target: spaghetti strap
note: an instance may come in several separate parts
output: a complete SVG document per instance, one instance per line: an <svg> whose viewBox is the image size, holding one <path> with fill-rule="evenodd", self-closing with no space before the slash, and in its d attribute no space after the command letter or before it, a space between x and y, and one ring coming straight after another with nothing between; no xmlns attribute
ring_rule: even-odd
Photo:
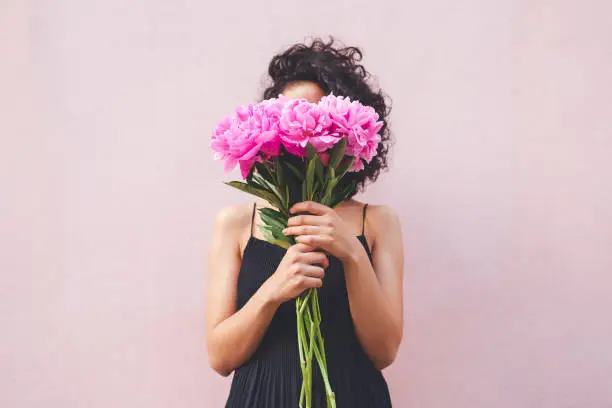
<svg viewBox="0 0 612 408"><path fill-rule="evenodd" d="M362 230L361 235L364 235L365 227L365 221L366 211L368 204L369 203L366 203L363 208Z"/></svg>
<svg viewBox="0 0 612 408"><path fill-rule="evenodd" d="M251 226L251 237L253 237L253 230L254 222L256 207L256 202L254 202L252 215Z"/></svg>

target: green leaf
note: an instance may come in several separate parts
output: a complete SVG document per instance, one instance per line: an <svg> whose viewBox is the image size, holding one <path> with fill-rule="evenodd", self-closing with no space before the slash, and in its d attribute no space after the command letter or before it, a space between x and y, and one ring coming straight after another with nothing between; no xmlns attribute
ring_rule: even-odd
<svg viewBox="0 0 612 408"><path fill-rule="evenodd" d="M319 179L323 179L324 175L324 167L321 159L319 155L317 154L314 159L315 161L315 170L316 174Z"/></svg>
<svg viewBox="0 0 612 408"><path fill-rule="evenodd" d="M353 164L355 159L354 157L350 157L350 158L336 168L336 173L337 175L340 180L351 167Z"/></svg>
<svg viewBox="0 0 612 408"><path fill-rule="evenodd" d="M283 186L285 178L284 175L283 167L278 157L277 156L274 160L275 167L276 171L276 185L279 186Z"/></svg>
<svg viewBox="0 0 612 408"><path fill-rule="evenodd" d="M258 174L254 174L252 178L251 183L247 183L253 185L259 188L265 189L271 191L273 187L273 186L262 177Z"/></svg>
<svg viewBox="0 0 612 408"><path fill-rule="evenodd" d="M289 244L293 244L293 241L291 236L286 236L282 233L282 229L279 229L273 226L263 224L259 226L261 227L259 228L265 231L266 236L268 236L272 238L270 239L283 241Z"/></svg>
<svg viewBox="0 0 612 408"><path fill-rule="evenodd" d="M267 201L272 205L278 208L282 208L282 205L277 196L271 192L255 186L245 183L237 181L224 182L225 184L240 190L259 197Z"/></svg>
<svg viewBox="0 0 612 408"><path fill-rule="evenodd" d="M301 171L296 167L292 164L287 161L283 161L283 162L292 172L299 180L303 181L305 177L302 171Z"/></svg>
<svg viewBox="0 0 612 408"><path fill-rule="evenodd" d="M276 209L267 207L262 207L257 209L259 210L259 211L266 214L267 215L281 219L285 216L282 213Z"/></svg>
<svg viewBox="0 0 612 408"><path fill-rule="evenodd" d="M311 144L312 143L308 142L306 148L306 153L309 160L311 160L318 155L315 149Z"/></svg>
<svg viewBox="0 0 612 408"><path fill-rule="evenodd" d="M273 237L274 235L275 240L284 240L284 235L282 234L282 230L274 229L272 231Z"/></svg>
<svg viewBox="0 0 612 408"><path fill-rule="evenodd" d="M336 170L336 176L340 181L353 165L354 161L355 163L355 158L351 157L344 163L339 166Z"/></svg>
<svg viewBox="0 0 612 408"><path fill-rule="evenodd" d="M315 168L316 164L314 159L311 159L309 162L306 175L306 191L308 199L309 200L313 199L312 198L313 192L314 178Z"/></svg>
<svg viewBox="0 0 612 408"><path fill-rule="evenodd" d="M262 229L262 233L264 237L265 240L270 242L275 240L276 239L272 233L272 232L266 229Z"/></svg>
<svg viewBox="0 0 612 408"><path fill-rule="evenodd" d="M285 176L285 168L283 164L284 161L276 157L274 161L276 172L276 184L279 195L284 206L288 208L289 196L286 179Z"/></svg>
<svg viewBox="0 0 612 408"><path fill-rule="evenodd" d="M256 186L273 194L277 197L279 203L281 203L282 209L286 207L287 198L284 195L285 190L280 190L274 182L275 180L272 183L268 182L258 175L254 175L252 183Z"/></svg>
<svg viewBox="0 0 612 408"><path fill-rule="evenodd" d="M267 238L274 239L282 239L285 237L284 236L278 229L268 225L260 225L259 227L262 231L262 232Z"/></svg>
<svg viewBox="0 0 612 408"><path fill-rule="evenodd" d="M332 192L338 180L335 176L335 172L334 167L329 167L328 170L328 174L327 183L324 196L323 197L323 204L327 204L331 199Z"/></svg>
<svg viewBox="0 0 612 408"><path fill-rule="evenodd" d="M288 249L291 245L291 244L285 241L275 239L270 241L271 243L284 248Z"/></svg>
<svg viewBox="0 0 612 408"><path fill-rule="evenodd" d="M262 224L258 226L261 230L270 233L273 239L286 239L286 237L282 234L282 230L279 230L277 227L269 225Z"/></svg>
<svg viewBox="0 0 612 408"><path fill-rule="evenodd" d="M276 219L260 211L260 215L263 222L268 225L275 228L275 229L280 230L284 229L287 226L283 224L283 223Z"/></svg>
<svg viewBox="0 0 612 408"><path fill-rule="evenodd" d="M317 194L321 191L322 183L323 183L319 178L315 178L311 198L313 201L320 202L319 198L320 194Z"/></svg>
<svg viewBox="0 0 612 408"><path fill-rule="evenodd" d="M270 163L268 161L264 161L263 164L264 166L267 170L273 180L275 179L275 173L274 171L275 169L271 167Z"/></svg>
<svg viewBox="0 0 612 408"><path fill-rule="evenodd" d="M272 234L273 239L278 240L284 241L288 243L292 243L291 238L286 236L283 234L283 230L269 225L266 225L266 229Z"/></svg>
<svg viewBox="0 0 612 408"><path fill-rule="evenodd" d="M342 138L340 141L335 144L331 151L328 166L333 168L337 168L341 161L344 156L346 149L346 139Z"/></svg>
<svg viewBox="0 0 612 408"><path fill-rule="evenodd" d="M306 186L306 182L303 182L302 185L302 201L306 201L308 199L307 196Z"/></svg>
<svg viewBox="0 0 612 408"><path fill-rule="evenodd" d="M288 210L289 208L290 197L290 193L288 184L285 184L285 202L284 204L286 209Z"/></svg>
<svg viewBox="0 0 612 408"><path fill-rule="evenodd" d="M273 184L266 181L259 175L254 175L252 183L257 187L262 189L268 191L273 194L277 197L279 203L284 203L284 197L280 193L277 187Z"/></svg>
<svg viewBox="0 0 612 408"><path fill-rule="evenodd" d="M279 211L271 208L269 208L263 207L265 208L260 208L258 209L261 215L262 214L263 214L268 217L272 218L281 224L285 226L287 225L288 217Z"/></svg>
<svg viewBox="0 0 612 408"><path fill-rule="evenodd" d="M270 173L270 169L264 164L261 162L255 162L255 164L254 165L259 175L269 182L272 183L274 179L273 175Z"/></svg>

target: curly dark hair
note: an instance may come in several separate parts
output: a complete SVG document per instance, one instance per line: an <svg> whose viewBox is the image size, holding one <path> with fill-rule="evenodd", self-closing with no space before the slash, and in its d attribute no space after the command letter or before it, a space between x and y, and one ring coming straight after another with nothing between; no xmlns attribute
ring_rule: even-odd
<svg viewBox="0 0 612 408"><path fill-rule="evenodd" d="M388 117L391 109L388 96L379 89L374 91L368 82L372 77L360 63L362 56L362 49L352 46L336 45L336 41L332 36L327 43L319 38L314 38L310 44L302 43L295 44L272 58L268 68L268 73L271 84L263 91L263 99L276 98L289 83L296 81L308 81L316 83L325 93L348 97L352 100L357 100L361 103L373 107L383 124L380 130L381 140L377 149L377 154L363 170L346 174L341 184L353 182L357 182L357 189L349 198L359 191L363 191L367 182L374 182L383 170L388 169L388 153L391 142L391 134L388 124Z"/></svg>

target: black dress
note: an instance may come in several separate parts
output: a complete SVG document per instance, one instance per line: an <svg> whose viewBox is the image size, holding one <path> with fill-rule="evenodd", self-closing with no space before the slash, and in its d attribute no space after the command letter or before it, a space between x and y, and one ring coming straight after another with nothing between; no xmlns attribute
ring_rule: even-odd
<svg viewBox="0 0 612 408"><path fill-rule="evenodd" d="M322 314L321 331L324 339L329 380L335 395L337 408L381 408L392 407L387 384L381 372L375 368L358 341L350 311L342 261L333 256L329 256L329 266L319 292L320 309ZM235 369L226 408L298 408L302 377L299 360L296 323L295 300L284 303L278 308L260 344L250 359L241 366ZM274 273L285 253L285 249L253 236L251 224L251 236L244 250L237 286L237 309L242 308L264 282ZM312 408L326 408L326 402L324 385L317 363L313 360ZM372 262L371 254L363 232L358 237ZM363 209L364 222L367 205ZM254 218L256 204L253 209Z"/></svg>

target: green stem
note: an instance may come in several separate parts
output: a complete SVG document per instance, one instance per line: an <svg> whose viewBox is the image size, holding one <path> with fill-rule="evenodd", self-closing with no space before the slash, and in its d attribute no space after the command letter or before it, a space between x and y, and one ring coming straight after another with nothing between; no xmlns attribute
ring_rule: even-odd
<svg viewBox="0 0 612 408"><path fill-rule="evenodd" d="M318 292L315 288L312 302L313 304L314 313L317 319L316 341L317 339L318 345L321 352L325 366L327 366L326 356L323 339L320 328L321 316L318 298Z"/></svg>
<svg viewBox="0 0 612 408"><path fill-rule="evenodd" d="M296 315L297 319L298 339L298 346L300 362L300 365L303 366L305 361L304 362L304 357L303 344L301 340L302 337L300 333L302 332L301 328L303 319L302 317L300 303L301 303L301 299L297 298L299 299L296 299Z"/></svg>
<svg viewBox="0 0 612 408"><path fill-rule="evenodd" d="M309 289L306 295L302 301L301 304L299 311L299 314L302 315L306 307L308 306L310 298L314 291L314 296L316 296L316 289L312 288L310 289Z"/></svg>
<svg viewBox="0 0 612 408"><path fill-rule="evenodd" d="M313 351L317 350L314 346L314 338L311 334L310 338L310 342L308 356L308 392L306 397L307 399L307 408L311 408L312 404L312 361ZM311 321L310 328L310 333L313 333L314 329L314 322Z"/></svg>
<svg viewBox="0 0 612 408"><path fill-rule="evenodd" d="M331 385L329 382L327 368L326 360L324 356L324 350L319 350L319 347L314 347L314 353L318 363L325 386L327 399L328 401L328 406L335 407L335 395L332 390ZM322 337L320 331L320 327L317 326L316 334L315 331L315 324L312 318L311 311L307 307L305 316L307 320L311 322L311 330L309 334L312 342L313 337ZM306 327L308 328L308 324ZM322 338L321 343L322 345Z"/></svg>
<svg viewBox="0 0 612 408"><path fill-rule="evenodd" d="M315 288L315 299L313 300L313 304L315 307L316 313L317 323L320 324L322 320L318 298L318 293Z"/></svg>
<svg viewBox="0 0 612 408"><path fill-rule="evenodd" d="M303 378L300 394L299 407L302 408L306 396L307 376L306 349L307 345L306 332L304 328L304 320L303 313L300 312L302 303L304 299L299 296L296 300L296 313L297 319L298 341L298 346L300 358L300 366L302 374L302 380Z"/></svg>

